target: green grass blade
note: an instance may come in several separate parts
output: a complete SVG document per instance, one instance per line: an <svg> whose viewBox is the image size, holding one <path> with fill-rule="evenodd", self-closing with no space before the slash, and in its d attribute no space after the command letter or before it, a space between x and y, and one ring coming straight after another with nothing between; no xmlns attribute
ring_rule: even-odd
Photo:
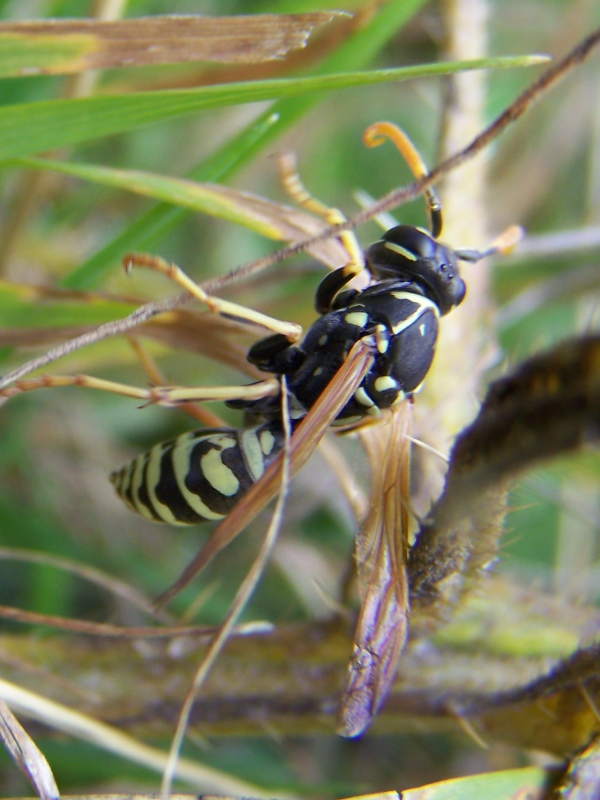
<svg viewBox="0 0 600 800"><path fill-rule="evenodd" d="M85 67L85 55L93 50L94 37L85 35L62 37L46 36L42 39L32 39L28 34L1 33L0 34L0 77L25 76L82 71Z"/></svg>
<svg viewBox="0 0 600 800"><path fill-rule="evenodd" d="M199 181L224 181L318 103L323 98L322 94L309 94L278 101L240 133L227 142L214 154L199 164L189 173L189 177ZM160 203L143 214L69 275L63 282L64 287L78 289L91 289L101 284L110 270L120 265L120 259L125 252L138 249L150 249L182 220L189 211L166 203ZM346 41L320 65L318 72L332 72L359 67L369 62L381 48L423 4L425 0L395 0L383 7L370 23ZM478 62L481 67L506 67L527 66L538 62L540 58L523 56L514 58L486 59ZM437 64L424 69L445 70L444 65Z"/></svg>
<svg viewBox="0 0 600 800"><path fill-rule="evenodd" d="M83 290L96 288L101 285L109 271L119 266L124 253L134 250L150 249L154 243L167 234L190 213L188 209L165 202L160 202L141 215L118 234L104 247L97 251L62 281L62 285L67 288ZM254 153L274 138L274 132L284 129L280 115L266 112L239 134L227 142L215 153L203 161L190 172L190 178L201 181L222 181L251 159Z"/></svg>
<svg viewBox="0 0 600 800"><path fill-rule="evenodd" d="M263 201L257 209L253 197L247 193L222 191L219 185L195 182L144 171L112 168L99 165L57 161L48 159L28 158L16 161L21 166L60 172L92 182L110 186L184 207L192 211L209 214L249 228L267 238L281 240L285 238L281 228L273 218L272 222L263 212ZM272 211L276 211L275 203Z"/></svg>
<svg viewBox="0 0 600 800"><path fill-rule="evenodd" d="M509 798L524 797L540 800L546 795L550 775L547 770L537 767L528 767L485 773L442 781L417 788L403 791L402 796L404 800L453 800L464 800L505 800Z"/></svg>
<svg viewBox="0 0 600 800"><path fill-rule="evenodd" d="M233 83L192 89L132 93L124 95L42 101L5 106L0 117L0 160L20 157L132 130L141 126L203 110L235 104L263 101L300 95L452 73L492 66L523 66L523 59L519 57L506 59L483 59L471 61L446 62L389 69L348 72L318 76Z"/></svg>
<svg viewBox="0 0 600 800"><path fill-rule="evenodd" d="M121 301L99 298L89 299L40 297L38 290L29 286L0 281L0 317L5 328L22 328L75 326L100 324L124 316L134 310L135 305Z"/></svg>
<svg viewBox="0 0 600 800"><path fill-rule="evenodd" d="M191 170L189 177L201 181L225 181L319 102L322 96L317 94L290 98L275 103L242 131L224 144L214 153ZM109 271L120 264L120 259L125 252L138 249L149 249L180 222L189 212L185 209L161 202L143 214L69 275L63 282L67 288L90 289L100 285ZM361 28L323 61L315 71L316 73L359 68L369 63L384 45L424 4L425 0L390 0L368 24Z"/></svg>

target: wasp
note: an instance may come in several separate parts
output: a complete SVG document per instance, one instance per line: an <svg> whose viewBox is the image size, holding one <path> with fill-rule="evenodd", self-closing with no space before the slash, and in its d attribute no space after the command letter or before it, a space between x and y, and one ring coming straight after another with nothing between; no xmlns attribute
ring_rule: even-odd
<svg viewBox="0 0 600 800"><path fill-rule="evenodd" d="M432 191L428 195L432 230L398 224L386 232L362 254L351 236L344 243L352 258L346 265L327 274L316 289L315 308L319 316L298 343L295 332L277 332L253 344L247 355L248 361L262 371L286 378L291 426L297 426L331 382L357 341L365 342L373 353L373 362L357 389L331 423L350 429L413 396L421 386L433 360L440 318L462 303L467 289L459 270L459 260L476 261L507 247L506 236L485 251L455 250L439 241L442 225L441 205ZM247 417L261 420L261 424L240 430L229 428L197 430L159 444L110 476L119 496L136 511L149 519L178 525L223 518L263 473L283 446L280 400L270 391L258 400L248 396L250 390L243 390L244 396L228 400L228 405L245 410ZM389 123L377 123L369 128L365 138L371 142L385 133L397 143L418 176L425 172L419 155L403 133ZM342 220L336 209L325 209L306 193L295 174L286 175L289 190L302 205L325 215L331 224ZM360 273L367 273L368 284L365 289L346 288ZM221 313L240 313L221 301L212 308ZM275 385L262 382L256 388L261 393ZM254 312L244 317L253 323L260 319Z"/></svg>
<svg viewBox="0 0 600 800"><path fill-rule="evenodd" d="M246 355L250 363L271 377L246 386L191 389L159 386L144 390L88 376L53 376L19 381L0 393L5 396L37 388L75 384L171 405L193 400L220 399L245 413L245 425L240 428L222 427L197 429L157 445L110 475L117 494L132 510L153 521L182 525L225 519L251 488L258 485L283 448L288 423L294 434L324 398L339 393L342 398L323 425L351 432L382 420L408 402L421 387L433 361L441 318L461 304L467 291L459 266L460 261L476 262L489 255L511 249L519 234L512 226L485 250L455 249L442 242L442 206L432 188L424 193L429 216L429 228L398 224L388 230L363 252L351 230L342 231L339 238L349 257L346 264L324 276L315 293L316 318L303 337L298 325L281 321L208 294L176 266L154 256L136 255L125 257L126 266L145 266L166 274L216 314L269 330L269 335L253 344ZM365 524L367 544L359 555L359 570L366 585L346 694L344 732L351 736L361 731L381 703L394 676L398 656L406 637L407 594L405 568L407 540L405 512L395 500L392 507L372 510ZM366 129L364 142L373 147L388 139L395 144L417 179L428 172L416 148L404 133L391 123L379 122ZM371 445L371 457L384 479L378 490L382 504L390 503L390 488L403 481L406 490L407 470L394 454L399 428L383 449ZM300 206L324 218L330 225L346 222L340 211L323 205L307 192L290 162L283 162L284 187ZM336 378L357 347L366 354L361 375L351 388ZM285 380L285 406L281 404L280 387Z"/></svg>

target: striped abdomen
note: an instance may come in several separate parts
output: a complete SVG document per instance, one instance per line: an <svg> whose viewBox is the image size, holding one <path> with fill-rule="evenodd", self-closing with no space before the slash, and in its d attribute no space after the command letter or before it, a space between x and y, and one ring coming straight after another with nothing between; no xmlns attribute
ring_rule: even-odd
<svg viewBox="0 0 600 800"><path fill-rule="evenodd" d="M239 430L229 428L215 429L201 429L183 434L172 440L160 443L119 470L111 474L110 478L118 494L131 509L151 520L176 524L191 524L205 520L219 520L226 516L243 494L258 480L283 446L283 436L279 422L273 421L256 427Z"/></svg>

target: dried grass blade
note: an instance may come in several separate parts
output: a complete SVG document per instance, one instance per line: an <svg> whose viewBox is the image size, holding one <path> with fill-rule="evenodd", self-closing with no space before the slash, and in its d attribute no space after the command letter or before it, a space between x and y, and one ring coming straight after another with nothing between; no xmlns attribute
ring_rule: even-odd
<svg viewBox="0 0 600 800"><path fill-rule="evenodd" d="M60 796L52 771L45 757L33 740L21 725L4 700L0 700L0 737L13 760L28 779L42 800L52 800Z"/></svg>
<svg viewBox="0 0 600 800"><path fill-rule="evenodd" d="M305 48L311 35L317 28L329 23L342 13L333 11L298 14L270 14L218 17L168 15L109 21L82 19L58 19L0 24L0 77L39 74L70 74L95 69L204 61L226 63L259 63L283 58L291 51Z"/></svg>
<svg viewBox="0 0 600 800"><path fill-rule="evenodd" d="M217 631L208 649L197 670L190 688L183 703L170 749L168 762L163 777L161 795L167 800L171 795L176 766L196 696L198 692L234 630L235 625L251 597L267 565L282 526L285 503L289 481L289 451L291 428L287 415L288 401L285 379L283 377L281 389L282 426L284 435L284 443L279 474L279 491L277 503L259 552L237 592L225 619Z"/></svg>

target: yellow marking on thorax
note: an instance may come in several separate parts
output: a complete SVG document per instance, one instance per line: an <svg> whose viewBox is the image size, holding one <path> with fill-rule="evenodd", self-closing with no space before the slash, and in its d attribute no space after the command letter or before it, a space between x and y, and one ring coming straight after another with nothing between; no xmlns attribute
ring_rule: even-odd
<svg viewBox="0 0 600 800"><path fill-rule="evenodd" d="M364 328L368 321L368 314L364 311L351 311L344 316L344 320L347 324L355 326L360 328Z"/></svg>
<svg viewBox="0 0 600 800"><path fill-rule="evenodd" d="M418 260L418 256L413 252L402 246L396 243L389 241L385 241L384 244L385 248L389 250L402 256L408 260L413 261L413 262Z"/></svg>
<svg viewBox="0 0 600 800"><path fill-rule="evenodd" d="M428 298L411 292L399 291L390 292L394 298L400 300L407 300L417 305L416 309L410 316L404 319L391 329L395 335L397 335L411 326L422 314L426 310L432 310L436 317L439 318L439 310L435 303Z"/></svg>
<svg viewBox="0 0 600 800"><path fill-rule="evenodd" d="M381 376L376 378L374 382L374 388L379 392L383 392L387 390L394 389L398 389L398 384L396 380L391 376Z"/></svg>
<svg viewBox="0 0 600 800"><path fill-rule="evenodd" d="M375 331L376 346L379 353L384 354L387 350L389 345L389 341L387 331L384 325L380 323L376 326Z"/></svg>
<svg viewBox="0 0 600 800"><path fill-rule="evenodd" d="M355 392L354 397L359 404L367 408L373 407L374 403L373 399L369 396L363 387L359 387Z"/></svg>

